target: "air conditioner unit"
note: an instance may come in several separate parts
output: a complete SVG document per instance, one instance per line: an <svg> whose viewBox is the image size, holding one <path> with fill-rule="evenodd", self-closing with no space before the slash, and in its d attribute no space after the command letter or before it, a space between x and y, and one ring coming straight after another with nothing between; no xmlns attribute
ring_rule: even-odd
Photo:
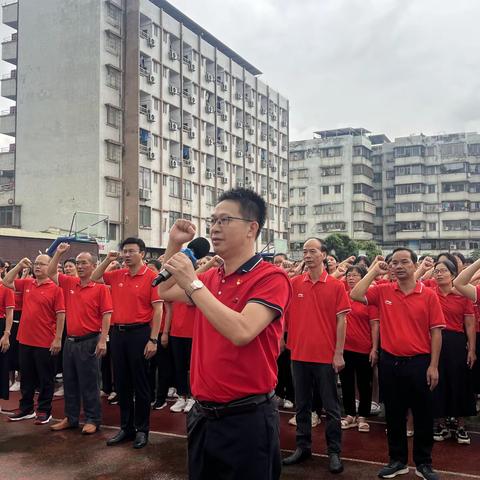
<svg viewBox="0 0 480 480"><path fill-rule="evenodd" d="M206 108L206 112L209 113L213 113L214 109L214 107L209 105L207 105Z"/></svg>
<svg viewBox="0 0 480 480"><path fill-rule="evenodd" d="M276 146L277 145L277 141L273 139L271 139L271 144L272 146Z"/></svg>
<svg viewBox="0 0 480 480"><path fill-rule="evenodd" d="M249 100L248 102L248 106L250 107L254 107L255 103L254 104L254 100Z"/></svg>
<svg viewBox="0 0 480 480"><path fill-rule="evenodd" d="M208 179L212 179L213 175L213 173L212 172L207 170L205 176L206 174L206 178Z"/></svg>
<svg viewBox="0 0 480 480"><path fill-rule="evenodd" d="M155 158L155 153L153 151L149 150L147 155L150 160L156 159Z"/></svg>
<svg viewBox="0 0 480 480"><path fill-rule="evenodd" d="M251 179L247 177L245 180L245 184L251 184Z"/></svg>
<svg viewBox="0 0 480 480"><path fill-rule="evenodd" d="M283 120L281 123L282 128L283 127L287 127L288 125L287 121Z"/></svg>
<svg viewBox="0 0 480 480"><path fill-rule="evenodd" d="M213 139L212 137L208 137L207 135L206 140L206 145L212 145L213 143Z"/></svg>
<svg viewBox="0 0 480 480"><path fill-rule="evenodd" d="M171 93L173 95L177 95L179 93L178 88L172 85L170 85L169 88L169 93Z"/></svg>
<svg viewBox="0 0 480 480"><path fill-rule="evenodd" d="M267 135L262 133L261 135L261 139L262 141L266 141L267 137Z"/></svg>
<svg viewBox="0 0 480 480"><path fill-rule="evenodd" d="M155 115L152 113L147 113L147 120L151 122L154 122L155 120Z"/></svg>
<svg viewBox="0 0 480 480"><path fill-rule="evenodd" d="M151 37L149 38L148 39L148 44L150 47L154 47L155 45L155 38Z"/></svg>
<svg viewBox="0 0 480 480"><path fill-rule="evenodd" d="M282 195L282 201L285 202L287 201L287 196L286 195Z"/></svg>
<svg viewBox="0 0 480 480"><path fill-rule="evenodd" d="M284 229L288 230L289 229L289 225L288 222L284 222L283 221Z"/></svg>
<svg viewBox="0 0 480 480"><path fill-rule="evenodd" d="M271 116L271 119L274 121L278 120L277 119L277 115L273 113Z"/></svg>
<svg viewBox="0 0 480 480"><path fill-rule="evenodd" d="M194 174L195 172L196 171L194 166L189 166L188 171L190 174Z"/></svg>
<svg viewBox="0 0 480 480"><path fill-rule="evenodd" d="M263 107L260 108L260 113L262 114L266 114L266 109Z"/></svg>
<svg viewBox="0 0 480 480"><path fill-rule="evenodd" d="M236 151L236 156L239 157L243 157L243 151L239 150Z"/></svg>
<svg viewBox="0 0 480 480"><path fill-rule="evenodd" d="M286 170L282 170L281 173L282 176L287 176L287 171Z"/></svg>
<svg viewBox="0 0 480 480"><path fill-rule="evenodd" d="M237 100L241 100L243 97L242 93L237 92L235 95L235 97Z"/></svg>
<svg viewBox="0 0 480 480"><path fill-rule="evenodd" d="M261 160L261 168L265 168L267 167L267 163L266 160Z"/></svg>
<svg viewBox="0 0 480 480"><path fill-rule="evenodd" d="M178 126L177 123L173 122L169 122L169 128L171 131L175 131L178 130Z"/></svg>
<svg viewBox="0 0 480 480"><path fill-rule="evenodd" d="M276 199L277 198L277 194L276 193L272 193L271 195L272 199Z"/></svg>
<svg viewBox="0 0 480 480"><path fill-rule="evenodd" d="M150 84L155 84L155 76L153 75L148 75L147 78L147 82Z"/></svg>
<svg viewBox="0 0 480 480"><path fill-rule="evenodd" d="M151 198L151 191L147 189L139 189L139 198L143 200L150 200Z"/></svg>
<svg viewBox="0 0 480 480"><path fill-rule="evenodd" d="M226 177L222 177L221 179L221 183L225 184L228 183L228 179Z"/></svg>
<svg viewBox="0 0 480 480"><path fill-rule="evenodd" d="M194 96L190 96L189 99L189 103L193 105L194 104L196 103L196 98Z"/></svg>
<svg viewBox="0 0 480 480"><path fill-rule="evenodd" d="M205 78L207 82L212 82L214 79L213 75L210 73L206 73Z"/></svg>
<svg viewBox="0 0 480 480"><path fill-rule="evenodd" d="M277 167L276 166L272 166L271 169L272 172L276 172L277 171Z"/></svg>
<svg viewBox="0 0 480 480"><path fill-rule="evenodd" d="M170 169L171 168L175 168L179 165L178 164L177 160L171 159L169 162Z"/></svg>
<svg viewBox="0 0 480 480"><path fill-rule="evenodd" d="M238 188L240 188L244 187L244 183L241 181L237 181L236 184Z"/></svg>
<svg viewBox="0 0 480 480"><path fill-rule="evenodd" d="M227 91L228 87L227 83L222 83L221 86L221 90L223 91Z"/></svg>
<svg viewBox="0 0 480 480"><path fill-rule="evenodd" d="M188 133L188 137L192 139L194 139L196 135L194 130L190 130Z"/></svg>
<svg viewBox="0 0 480 480"><path fill-rule="evenodd" d="M226 113L222 113L221 116L222 121L227 121L228 117L228 115Z"/></svg>
<svg viewBox="0 0 480 480"><path fill-rule="evenodd" d="M236 121L235 124L237 128L242 128L242 124L243 125L241 121Z"/></svg>
<svg viewBox="0 0 480 480"><path fill-rule="evenodd" d="M247 156L249 163L254 163L254 159L252 155L250 154L247 155Z"/></svg>
<svg viewBox="0 0 480 480"><path fill-rule="evenodd" d="M178 60L179 56L177 52L172 50L169 53L169 58L172 60Z"/></svg>
<svg viewBox="0 0 480 480"><path fill-rule="evenodd" d="M221 151L226 152L228 149L227 145L222 145L221 147Z"/></svg>
<svg viewBox="0 0 480 480"><path fill-rule="evenodd" d="M255 131L253 128L249 128L248 131L249 134L252 135L256 132Z"/></svg>
<svg viewBox="0 0 480 480"><path fill-rule="evenodd" d="M194 72L196 69L196 65L194 63L190 63L188 67L188 69L192 72Z"/></svg>
<svg viewBox="0 0 480 480"><path fill-rule="evenodd" d="M183 165L186 166L190 166L192 164L192 160L190 159L184 159L183 161Z"/></svg>
<svg viewBox="0 0 480 480"><path fill-rule="evenodd" d="M287 151L287 147L288 148L286 145L282 145L282 151Z"/></svg>
<svg viewBox="0 0 480 480"><path fill-rule="evenodd" d="M263 188L261 190L261 194L262 196L266 196L267 194L267 189Z"/></svg>
<svg viewBox="0 0 480 480"><path fill-rule="evenodd" d="M222 168L221 167L217 167L217 176L223 176L224 174L224 172Z"/></svg>

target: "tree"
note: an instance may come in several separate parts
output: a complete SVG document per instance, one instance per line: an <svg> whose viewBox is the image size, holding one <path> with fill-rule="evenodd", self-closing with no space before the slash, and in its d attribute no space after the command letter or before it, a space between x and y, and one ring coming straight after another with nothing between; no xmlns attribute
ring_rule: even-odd
<svg viewBox="0 0 480 480"><path fill-rule="evenodd" d="M480 258L480 249L477 249L473 250L471 255L469 256L475 261Z"/></svg>
<svg viewBox="0 0 480 480"><path fill-rule="evenodd" d="M331 234L325 238L325 243L328 251L335 254L337 258L341 261L347 258L352 255L358 256L358 244L347 235L343 234Z"/></svg>
<svg viewBox="0 0 480 480"><path fill-rule="evenodd" d="M373 261L376 256L382 254L382 250L379 247L374 241L370 240L366 241L357 241L358 249L366 252L366 255L370 261Z"/></svg>

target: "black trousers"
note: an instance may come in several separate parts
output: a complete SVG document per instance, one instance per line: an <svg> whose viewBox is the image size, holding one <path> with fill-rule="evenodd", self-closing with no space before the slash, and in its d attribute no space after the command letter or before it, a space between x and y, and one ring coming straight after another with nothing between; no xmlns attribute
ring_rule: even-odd
<svg viewBox="0 0 480 480"><path fill-rule="evenodd" d="M190 394L189 378L190 362L192 343L192 339L180 337L170 336L170 342L173 354L175 377L175 384L178 396L189 396Z"/></svg>
<svg viewBox="0 0 480 480"><path fill-rule="evenodd" d="M9 361L8 350L5 354L0 352L0 399L9 400ZM0 318L0 339L3 335L5 330L6 321L5 318Z"/></svg>
<svg viewBox="0 0 480 480"><path fill-rule="evenodd" d="M474 390L476 394L480 394L480 359L477 359L477 360L474 365L472 375L473 373ZM476 339L476 349L477 357L480 357L480 332L477 332Z"/></svg>
<svg viewBox="0 0 480 480"><path fill-rule="evenodd" d="M312 402L314 388L318 390L320 398L327 417L325 432L328 453L341 453L341 439L342 435L341 426L341 418L340 407L336 385L336 374L331 364L326 364L296 361L292 361L292 365L295 390L296 420L297 424L296 437L296 441L297 447L304 449L311 449L312 440L311 435L312 428L311 424Z"/></svg>
<svg viewBox="0 0 480 480"><path fill-rule="evenodd" d="M19 320L21 315L21 311L15 310L13 316L13 321L10 338L10 347L7 353L9 361L9 368L11 372L15 371L19 371L19 343L17 338L19 326Z"/></svg>
<svg viewBox="0 0 480 480"><path fill-rule="evenodd" d="M369 416L371 408L373 369L370 364L369 359L369 355L345 350L344 353L345 367L340 373L343 404L346 415L356 416L355 391L355 383L357 384L359 396L359 402L358 415L362 417Z"/></svg>
<svg viewBox="0 0 480 480"><path fill-rule="evenodd" d="M293 402L295 397L292 374L290 353L289 349L285 348L283 352L279 356L277 361L278 371L278 382L275 391L277 396L283 399L287 399Z"/></svg>
<svg viewBox="0 0 480 480"><path fill-rule="evenodd" d="M19 347L20 372L21 376L20 388L21 392L20 407L21 411L30 411L34 409L34 401L35 389L39 386L38 406L37 408L39 412L51 413L51 405L54 391L55 365L56 367L55 357L51 355L49 348L36 347L20 344Z"/></svg>
<svg viewBox="0 0 480 480"><path fill-rule="evenodd" d="M102 389L104 393L109 394L115 391L112 372L113 367L112 363L111 346L111 342L108 340L106 354L102 357L101 362L101 369Z"/></svg>
<svg viewBox="0 0 480 480"><path fill-rule="evenodd" d="M113 326L111 333L111 343L113 363L113 370L119 402L121 418L121 428L130 433L135 431L148 432L150 415L150 390L148 378L148 363L144 355L144 350L150 336L150 326L147 324L139 328L122 331Z"/></svg>
<svg viewBox="0 0 480 480"><path fill-rule="evenodd" d="M281 471L281 463L279 433L279 416L276 404L272 400L260 405L253 411L216 419L206 418L199 409L198 404L194 405L187 417L189 480L279 480Z"/></svg>
<svg viewBox="0 0 480 480"><path fill-rule="evenodd" d="M149 376L151 399L152 401L156 401L162 404L165 402L167 397L169 388L174 385L174 365L172 351L170 341L166 348L162 346L159 341L156 355L150 360L149 369Z"/></svg>
<svg viewBox="0 0 480 480"><path fill-rule="evenodd" d="M99 426L101 422L100 381L100 361L95 354L96 347L98 342L98 335L94 337L80 342L73 342L66 339L63 351L63 371L64 387L65 415L68 419L70 425L78 425L79 421L80 411L82 402L85 416L85 422Z"/></svg>
<svg viewBox="0 0 480 480"><path fill-rule="evenodd" d="M383 399L385 407L388 439L389 455L390 459L408 464L408 445L406 433L406 424L407 412L410 407L413 415L415 435L413 441L413 459L416 465L432 463L431 455L433 444L433 415L432 394L427 383L426 374L430 361L430 355L419 355L407 358L395 357L382 350L379 363L379 381L382 388Z"/></svg>

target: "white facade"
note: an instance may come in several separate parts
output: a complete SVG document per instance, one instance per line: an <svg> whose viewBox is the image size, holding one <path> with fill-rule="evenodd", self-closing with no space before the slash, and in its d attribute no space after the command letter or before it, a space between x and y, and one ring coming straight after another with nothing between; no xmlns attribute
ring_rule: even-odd
<svg viewBox="0 0 480 480"><path fill-rule="evenodd" d="M51 228L69 230L73 211L101 212L109 217L112 246L124 236L139 235L151 249L166 247L168 229L177 217L191 218L197 225L200 234L206 234L205 217L209 215L219 193L235 186L251 187L263 195L269 205L268 223L258 247L269 239L287 237L288 128L289 102L258 79L259 71L165 1L155 0L84 0L80 2L69 0L22 0L18 5L18 23L12 18L14 6L3 7L3 15L18 32L14 39L3 44L2 56L19 68L11 74L14 81L2 80L2 93L17 102L16 110L0 118L0 132L15 136L17 153L5 152L0 158L15 155L15 185L9 205L16 211L18 226L35 232ZM11 53L13 43L19 52Z"/></svg>

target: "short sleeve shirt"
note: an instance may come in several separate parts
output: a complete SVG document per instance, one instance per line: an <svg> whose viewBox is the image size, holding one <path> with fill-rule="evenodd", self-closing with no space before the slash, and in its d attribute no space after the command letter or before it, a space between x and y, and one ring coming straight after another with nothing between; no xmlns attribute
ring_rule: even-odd
<svg viewBox="0 0 480 480"><path fill-rule="evenodd" d="M345 344L344 350L360 353L367 354L372 350L371 321L379 321L378 307L371 305L364 305L363 303L352 301L351 304L351 310L347 315L347 322Z"/></svg>
<svg viewBox="0 0 480 480"><path fill-rule="evenodd" d="M6 310L15 308L15 299L14 292L10 288L6 288L3 284L0 284L0 318L4 318L6 314Z"/></svg>
<svg viewBox="0 0 480 480"><path fill-rule="evenodd" d="M172 306L172 314L170 334L171 336L185 338L192 338L193 334L194 319L196 312L196 307L194 306L179 302L174 302Z"/></svg>

